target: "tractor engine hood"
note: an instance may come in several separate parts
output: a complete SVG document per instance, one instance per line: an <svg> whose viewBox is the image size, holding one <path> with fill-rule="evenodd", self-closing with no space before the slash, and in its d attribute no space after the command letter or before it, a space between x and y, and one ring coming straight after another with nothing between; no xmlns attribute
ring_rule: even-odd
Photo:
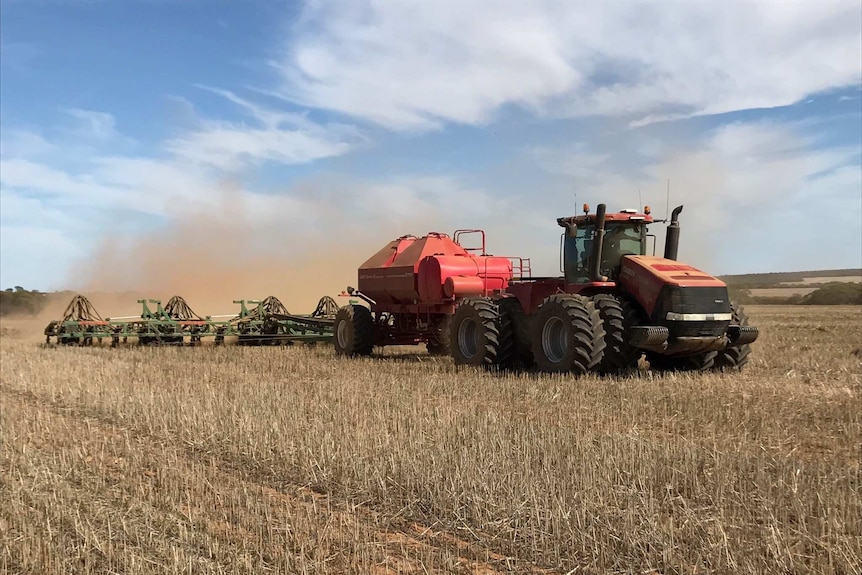
<svg viewBox="0 0 862 575"><path fill-rule="evenodd" d="M731 310L727 287L724 282L698 269L679 261L653 256L624 256L622 260L619 282L640 304L652 320L662 322L669 319L668 315L706 320L729 321Z"/></svg>

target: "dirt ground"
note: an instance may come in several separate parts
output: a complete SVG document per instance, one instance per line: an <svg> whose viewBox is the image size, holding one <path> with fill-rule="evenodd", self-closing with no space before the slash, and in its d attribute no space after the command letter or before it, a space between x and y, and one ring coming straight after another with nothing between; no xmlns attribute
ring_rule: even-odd
<svg viewBox="0 0 862 575"><path fill-rule="evenodd" d="M862 470L862 308L762 306L746 308L762 334L744 373L707 375L638 373L623 378L569 377L534 374L487 374L406 347L356 361L334 357L330 347L64 348L42 346L42 320L3 320L0 331L0 571L12 573L756 573L857 573L862 560Z"/></svg>

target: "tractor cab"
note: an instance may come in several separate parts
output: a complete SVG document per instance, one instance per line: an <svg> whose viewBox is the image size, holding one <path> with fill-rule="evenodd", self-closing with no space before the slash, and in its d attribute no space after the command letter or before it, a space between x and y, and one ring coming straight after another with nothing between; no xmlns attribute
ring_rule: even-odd
<svg viewBox="0 0 862 575"><path fill-rule="evenodd" d="M647 245L647 224L653 221L647 206L642 214L632 209L606 214L601 209L595 214L589 214L589 206L584 204L584 215L557 219L558 224L566 229L563 239L562 254L563 269L567 284L582 284L594 281L615 281L619 276L623 255L646 255Z"/></svg>

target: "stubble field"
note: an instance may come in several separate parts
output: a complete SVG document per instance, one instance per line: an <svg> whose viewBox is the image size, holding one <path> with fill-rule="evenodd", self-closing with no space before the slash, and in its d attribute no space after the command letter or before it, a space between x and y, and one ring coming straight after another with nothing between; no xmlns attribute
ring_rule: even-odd
<svg viewBox="0 0 862 575"><path fill-rule="evenodd" d="M636 374L628 378L569 377L529 374L498 375L467 369L408 348L361 360L336 359L330 347L262 348L44 348L38 342L42 323L4 321L0 349L0 573L90 573L620 573L858 573L862 558L862 312L859 307L751 307L745 309L762 332L743 374Z"/></svg>

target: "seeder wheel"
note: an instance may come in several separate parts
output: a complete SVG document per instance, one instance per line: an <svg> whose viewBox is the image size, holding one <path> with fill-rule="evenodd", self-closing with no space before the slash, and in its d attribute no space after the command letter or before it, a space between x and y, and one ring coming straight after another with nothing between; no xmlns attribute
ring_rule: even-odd
<svg viewBox="0 0 862 575"><path fill-rule="evenodd" d="M350 356L359 355L369 355L373 352L374 338L374 323L372 315L369 309L360 305L352 304L339 309L334 320L334 338L335 350L337 354Z"/></svg>
<svg viewBox="0 0 862 575"><path fill-rule="evenodd" d="M508 365L514 351L514 345L510 323L502 318L497 303L486 297L476 297L463 300L456 310L451 320L450 341L450 351L456 365L466 365L483 366L488 369L495 369Z"/></svg>

